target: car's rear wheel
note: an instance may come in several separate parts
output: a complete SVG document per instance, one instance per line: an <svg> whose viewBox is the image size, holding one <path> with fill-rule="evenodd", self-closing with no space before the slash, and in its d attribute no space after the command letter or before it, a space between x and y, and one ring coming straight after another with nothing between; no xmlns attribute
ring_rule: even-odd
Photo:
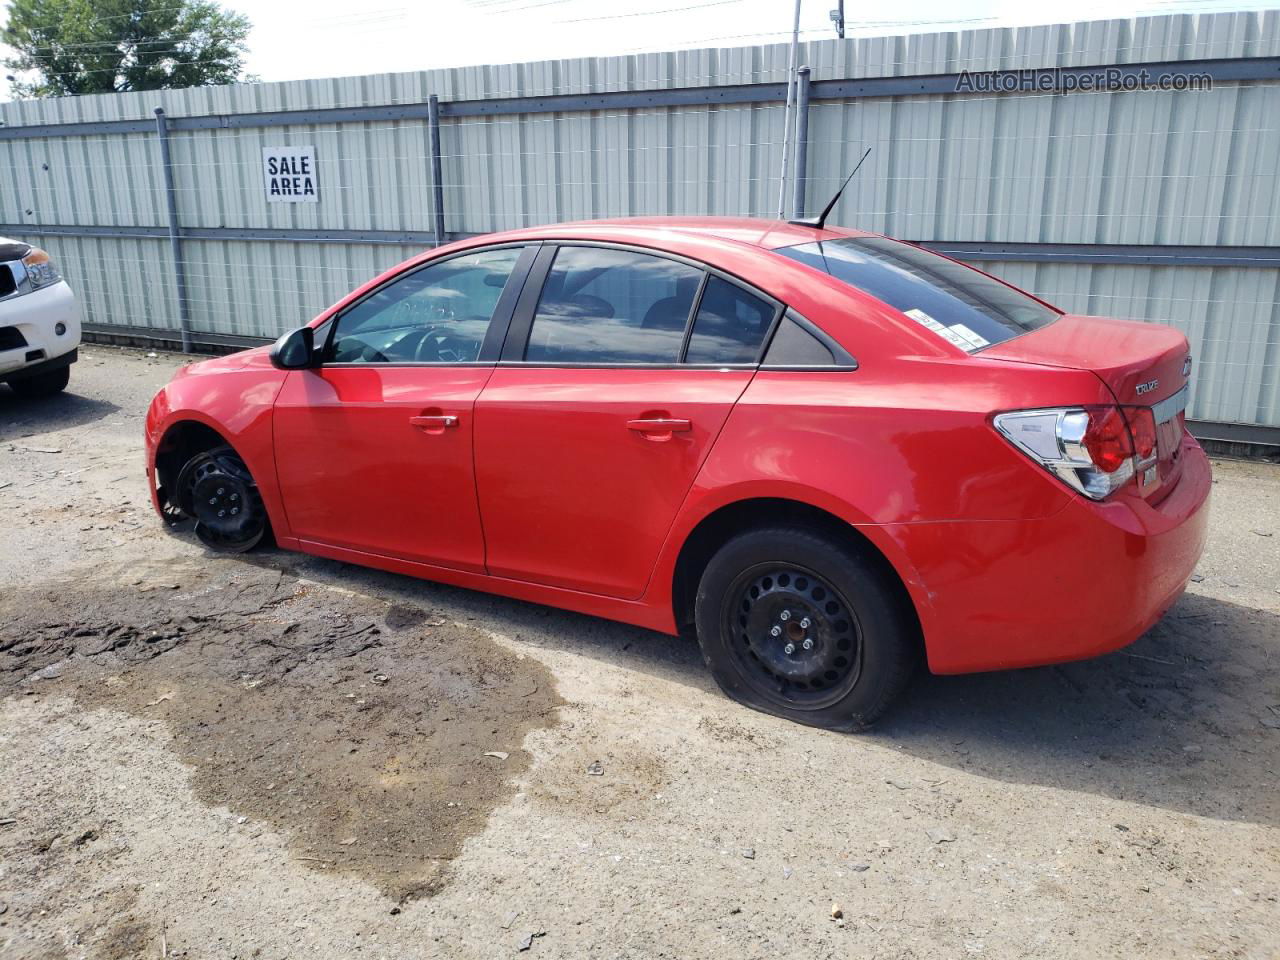
<svg viewBox="0 0 1280 960"><path fill-rule="evenodd" d="M749 531L730 540L712 557L702 576L695 603L695 617L701 650L712 674L726 694L747 706L806 724L843 731L859 730L881 717L911 678L918 650L916 622L901 589L879 558L817 532L798 528L771 528Z"/></svg>
<svg viewBox="0 0 1280 960"><path fill-rule="evenodd" d="M224 445L195 455L184 465L177 478L176 489L179 509L195 521L195 534L207 546L220 552L241 553L251 549L264 539L268 526L266 513L258 488L244 462L232 447Z"/></svg>
<svg viewBox="0 0 1280 960"><path fill-rule="evenodd" d="M24 398L37 398L51 396L64 390L69 384L70 366L65 367L37 375L11 381L10 385L17 395Z"/></svg>

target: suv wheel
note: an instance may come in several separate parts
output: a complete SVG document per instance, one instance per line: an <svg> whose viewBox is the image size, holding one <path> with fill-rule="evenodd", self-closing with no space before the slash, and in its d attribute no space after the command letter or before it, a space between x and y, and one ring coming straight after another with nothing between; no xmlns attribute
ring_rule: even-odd
<svg viewBox="0 0 1280 960"><path fill-rule="evenodd" d="M746 532L727 542L712 558L701 577L694 612L700 646L713 676L728 696L750 707L806 724L841 731L862 730L881 716L907 684L913 672L918 648L916 623L908 602L884 565L859 551L815 532L797 528L771 528Z"/></svg>
<svg viewBox="0 0 1280 960"><path fill-rule="evenodd" d="M258 488L244 462L231 446L222 446L193 456L180 471L175 485L178 505L182 512L195 520L195 534L207 547L220 552L238 553L250 550L262 540L267 530L267 517Z"/></svg>
<svg viewBox="0 0 1280 960"><path fill-rule="evenodd" d="M64 390L69 382L70 366L64 366L62 368L33 376L11 381L10 385L17 395L24 398L37 398L51 396Z"/></svg>

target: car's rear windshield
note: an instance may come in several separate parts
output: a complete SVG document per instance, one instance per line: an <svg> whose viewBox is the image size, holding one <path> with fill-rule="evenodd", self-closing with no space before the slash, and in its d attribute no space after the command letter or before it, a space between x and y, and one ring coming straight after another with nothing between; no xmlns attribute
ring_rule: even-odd
<svg viewBox="0 0 1280 960"><path fill-rule="evenodd" d="M980 272L911 244L882 237L851 237L781 248L775 252L824 272L886 303L954 345L971 352L1040 328L1054 321L1060 314L1036 300Z"/></svg>

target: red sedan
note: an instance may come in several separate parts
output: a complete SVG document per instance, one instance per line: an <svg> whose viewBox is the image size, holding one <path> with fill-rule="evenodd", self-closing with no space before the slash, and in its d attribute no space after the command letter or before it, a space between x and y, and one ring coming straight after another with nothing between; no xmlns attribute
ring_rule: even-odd
<svg viewBox="0 0 1280 960"><path fill-rule="evenodd" d="M921 654L938 674L1009 668L1089 657L1127 645L1155 623L1183 591L1206 541L1209 462L1183 424L1191 361L1185 336L1165 326L1068 315L986 274L917 246L864 232L758 220L653 218L560 225L478 237L436 249L388 271L272 346L188 366L154 397L147 421L148 473L157 509L217 550L244 551L269 535L281 547L579 611L670 633L693 628L716 681L743 704L809 724L850 731L876 720L906 684Z"/></svg>

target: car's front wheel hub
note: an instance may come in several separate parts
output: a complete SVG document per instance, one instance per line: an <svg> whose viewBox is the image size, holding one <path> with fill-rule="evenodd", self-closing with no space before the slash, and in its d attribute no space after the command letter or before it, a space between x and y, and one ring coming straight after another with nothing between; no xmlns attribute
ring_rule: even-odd
<svg viewBox="0 0 1280 960"><path fill-rule="evenodd" d="M223 536L232 537L244 531L251 519L248 503L248 486L236 477L216 471L210 471L205 475L197 478L192 490L192 497L196 518L203 524Z"/></svg>
<svg viewBox="0 0 1280 960"><path fill-rule="evenodd" d="M260 495L250 473L239 458L230 449L197 455L184 468L179 477L180 505L182 512L196 519L195 531L200 540L212 548L228 552L238 552L249 549L261 540L265 533L266 518Z"/></svg>

